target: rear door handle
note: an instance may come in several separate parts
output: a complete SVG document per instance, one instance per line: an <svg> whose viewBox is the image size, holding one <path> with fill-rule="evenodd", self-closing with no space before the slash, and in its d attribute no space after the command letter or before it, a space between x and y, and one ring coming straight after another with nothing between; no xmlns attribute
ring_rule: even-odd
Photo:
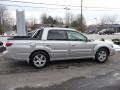
<svg viewBox="0 0 120 90"><path fill-rule="evenodd" d="M45 45L48 46L52 46L50 45Z"/></svg>
<svg viewBox="0 0 120 90"><path fill-rule="evenodd" d="M73 44L72 46L77 46Z"/></svg>

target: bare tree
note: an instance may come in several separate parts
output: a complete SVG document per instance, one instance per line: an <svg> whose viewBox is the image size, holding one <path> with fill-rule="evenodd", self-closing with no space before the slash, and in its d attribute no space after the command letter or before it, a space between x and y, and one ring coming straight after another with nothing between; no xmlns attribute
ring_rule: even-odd
<svg viewBox="0 0 120 90"><path fill-rule="evenodd" d="M37 25L36 19L32 17L31 16L30 26L28 26L32 29L30 30L36 30L34 29L39 28Z"/></svg>
<svg viewBox="0 0 120 90"><path fill-rule="evenodd" d="M42 24L46 24L48 22L47 19L47 14L43 13L45 14L42 14L40 20Z"/></svg>
<svg viewBox="0 0 120 90"><path fill-rule="evenodd" d="M74 20L74 16L72 12L71 14L68 10L66 13L66 27L69 27Z"/></svg>
<svg viewBox="0 0 120 90"><path fill-rule="evenodd" d="M116 23L117 17L115 16L103 16L101 19L101 21L99 25L98 30L105 29L103 28L108 28L112 25Z"/></svg>
<svg viewBox="0 0 120 90"><path fill-rule="evenodd" d="M13 30L14 19L10 17L10 15L6 7L2 6L0 6L0 34L4 34L4 32L11 31Z"/></svg>
<svg viewBox="0 0 120 90"><path fill-rule="evenodd" d="M81 21L81 15L77 15L75 19L75 20L72 21L71 25L72 27L76 27L77 31L78 30L82 32L85 32L86 28L86 22L84 16L82 18L82 24ZM81 26L83 28L81 29ZM82 30L84 30L82 31L80 30Z"/></svg>
<svg viewBox="0 0 120 90"><path fill-rule="evenodd" d="M2 6L0 6L0 34L3 34L4 32L4 19L6 15L5 12L6 14L6 8Z"/></svg>
<svg viewBox="0 0 120 90"><path fill-rule="evenodd" d="M116 21L117 17L115 16L105 16L101 18L101 24L112 24L116 23Z"/></svg>
<svg viewBox="0 0 120 90"><path fill-rule="evenodd" d="M56 16L54 20L56 21L56 24L63 24L63 19L60 17Z"/></svg>
<svg viewBox="0 0 120 90"><path fill-rule="evenodd" d="M74 14L72 13L70 13L70 21L69 19L70 25L74 20Z"/></svg>
<svg viewBox="0 0 120 90"><path fill-rule="evenodd" d="M53 26L55 24L63 24L63 19L60 17L53 17L49 15L45 14L43 14L42 13L41 18L40 20L43 25L47 24L46 25L49 24L47 25Z"/></svg>
<svg viewBox="0 0 120 90"><path fill-rule="evenodd" d="M86 28L86 22L84 17L83 14L81 18L81 15L78 15L77 18L79 25L80 25L79 30L82 32L85 32ZM82 23L81 24L81 20L82 18ZM81 31L81 30L82 30L83 31Z"/></svg>

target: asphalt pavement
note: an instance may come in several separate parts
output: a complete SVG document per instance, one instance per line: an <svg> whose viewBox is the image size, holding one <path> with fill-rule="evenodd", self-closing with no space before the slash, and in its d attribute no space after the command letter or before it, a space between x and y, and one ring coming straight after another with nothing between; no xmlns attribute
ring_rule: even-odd
<svg viewBox="0 0 120 90"><path fill-rule="evenodd" d="M111 73L109 73L107 74L102 76L98 76L94 78L90 79L87 79L84 77L75 78L67 81L59 85L53 85L49 87L28 87L28 86L20 88L16 88L15 90L120 90L120 80L117 80L116 77L112 76L115 74Z"/></svg>
<svg viewBox="0 0 120 90"><path fill-rule="evenodd" d="M35 69L29 65L26 61L13 61L5 60L2 58L2 54L0 57L0 90L120 90L120 62L119 55L120 57L120 52L116 52L118 53L116 55L109 58L107 62L103 64L99 64L94 61L95 60L89 59L85 59L66 61L62 61L52 62L46 67L42 69Z"/></svg>

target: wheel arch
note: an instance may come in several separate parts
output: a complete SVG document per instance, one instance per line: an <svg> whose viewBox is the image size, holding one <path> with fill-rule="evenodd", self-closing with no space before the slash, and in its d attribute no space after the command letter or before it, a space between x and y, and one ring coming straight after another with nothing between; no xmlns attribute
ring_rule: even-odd
<svg viewBox="0 0 120 90"><path fill-rule="evenodd" d="M108 47L104 46L103 47L99 47L96 51L95 53L96 55L97 51L103 48L107 50L108 52L108 57L110 55L110 51Z"/></svg>
<svg viewBox="0 0 120 90"><path fill-rule="evenodd" d="M38 49L40 50L34 50L29 56L29 61L33 53L38 52L43 52L47 54L50 61L50 56L48 52L44 50Z"/></svg>

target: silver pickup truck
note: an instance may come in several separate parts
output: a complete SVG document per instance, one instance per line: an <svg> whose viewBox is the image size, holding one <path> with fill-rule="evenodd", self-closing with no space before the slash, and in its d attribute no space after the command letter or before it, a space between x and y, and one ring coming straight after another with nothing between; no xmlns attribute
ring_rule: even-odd
<svg viewBox="0 0 120 90"><path fill-rule="evenodd" d="M29 36L16 36L9 38L7 42L6 43L6 51L3 52L4 59L5 58L11 60L26 60L33 66L37 68L41 68L45 67L48 63L49 61L60 60L68 60L75 59L88 58L92 58L99 63L105 63L109 56L116 54L112 44L106 43L102 41L92 41L88 40L88 38L78 31L73 29L65 28L57 28L53 27L51 28L46 28L40 29L35 31L31 37Z"/></svg>

